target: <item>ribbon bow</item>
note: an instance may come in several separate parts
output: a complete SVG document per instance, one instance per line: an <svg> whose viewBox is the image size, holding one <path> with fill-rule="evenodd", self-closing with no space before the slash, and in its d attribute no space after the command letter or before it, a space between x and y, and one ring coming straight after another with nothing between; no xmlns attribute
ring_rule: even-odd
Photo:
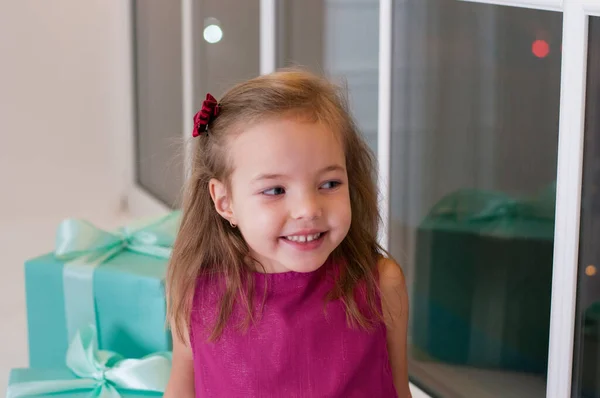
<svg viewBox="0 0 600 398"><path fill-rule="evenodd" d="M212 95L208 93L205 100L203 102L201 110L197 112L194 118L194 124L193 137L196 137L208 131L208 127L211 122L219 115L220 111L220 107L216 99Z"/></svg>
<svg viewBox="0 0 600 398"><path fill-rule="evenodd" d="M473 190L460 190L445 197L434 206L427 217L443 217L460 222L466 221L467 222L487 221L502 218L508 218L540 219L553 221L554 217L554 202L546 199L548 198L522 199L518 199L510 197L500 192L489 192Z"/></svg>
<svg viewBox="0 0 600 398"><path fill-rule="evenodd" d="M113 233L102 230L84 220L68 219L62 222L59 226L56 239L55 255L59 260L67 261L83 257L87 260L98 261L105 261L116 254L126 249L139 253L166 259L169 259L180 220L180 211L175 211L163 217L148 222L140 221L137 226L122 227L118 231Z"/></svg>
<svg viewBox="0 0 600 398"><path fill-rule="evenodd" d="M421 225L423 228L446 229L453 231L462 231L498 237L515 237L548 239L553 237L554 229L555 191L552 186L534 198L514 198L500 192L496 192L472 190L462 190L449 194L435 204Z"/></svg>
<svg viewBox="0 0 600 398"><path fill-rule="evenodd" d="M17 398L34 397L41 394L64 393L86 389L92 390L88 398L123 398L118 390L123 389L161 393L165 390L170 373L172 356L170 352L164 352L152 354L139 359L125 359L119 354L109 351L98 350L96 343L96 329L92 326L87 326L78 331L71 343L67 352L66 361L67 367L76 375L78 379L64 380L37 381L17 383L8 387L7 398Z"/></svg>
<svg viewBox="0 0 600 398"><path fill-rule="evenodd" d="M93 273L95 268L119 253L126 250L163 259L169 259L180 221L180 211L175 211L163 217L149 221L139 221L137 225L121 228L115 233L104 231L85 221L74 219L67 219L60 224L56 239L55 255L58 259L66 262L63 269L63 282L66 320L69 342L73 337L77 330L86 324L95 324L96 320L94 295L93 290Z"/></svg>

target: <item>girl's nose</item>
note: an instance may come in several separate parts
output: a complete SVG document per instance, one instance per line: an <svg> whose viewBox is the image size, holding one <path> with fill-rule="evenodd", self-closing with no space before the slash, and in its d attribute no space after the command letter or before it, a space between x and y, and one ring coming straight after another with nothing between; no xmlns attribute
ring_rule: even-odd
<svg viewBox="0 0 600 398"><path fill-rule="evenodd" d="M322 213L322 208L321 204L319 200L315 194L305 194L298 198L293 205L292 212L292 218L300 220L313 220L321 217Z"/></svg>

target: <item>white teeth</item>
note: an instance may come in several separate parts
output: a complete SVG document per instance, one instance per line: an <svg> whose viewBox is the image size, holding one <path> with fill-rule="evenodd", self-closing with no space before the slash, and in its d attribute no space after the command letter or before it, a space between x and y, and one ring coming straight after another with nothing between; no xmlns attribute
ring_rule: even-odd
<svg viewBox="0 0 600 398"><path fill-rule="evenodd" d="M319 238L321 234L319 233L316 234L307 236L307 241L309 242L313 240L315 240Z"/></svg>
<svg viewBox="0 0 600 398"><path fill-rule="evenodd" d="M319 238L321 234L322 233L316 233L318 234L306 235L302 235L286 236L286 239L290 240L290 241L303 243L310 242Z"/></svg>

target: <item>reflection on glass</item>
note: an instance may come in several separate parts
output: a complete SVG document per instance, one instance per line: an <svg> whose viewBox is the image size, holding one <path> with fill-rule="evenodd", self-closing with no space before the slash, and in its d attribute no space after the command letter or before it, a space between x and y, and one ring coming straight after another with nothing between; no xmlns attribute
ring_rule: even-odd
<svg viewBox="0 0 600 398"><path fill-rule="evenodd" d="M141 186L167 205L173 207L179 207L184 174L182 134L183 130L182 27L180 2L171 3L161 0L133 1L135 33L135 47L136 142L137 179ZM199 109L208 91L218 98L235 83L255 77L259 74L259 28L260 0L229 1L217 0L193 0L192 4L193 20L201 22L193 24L193 83L194 109Z"/></svg>
<svg viewBox="0 0 600 398"><path fill-rule="evenodd" d="M600 17L591 17L589 27L586 103L586 113L582 191L579 272L573 372L573 397L600 398L600 276L597 268L600 264L600 199L598 186L600 179L600 77Z"/></svg>
<svg viewBox="0 0 600 398"><path fill-rule="evenodd" d="M200 109L208 91L219 100L227 89L236 84L259 75L260 71L260 0L193 0L194 21L199 21L194 27L194 51L193 71L195 109Z"/></svg>
<svg viewBox="0 0 600 398"><path fill-rule="evenodd" d="M177 207L179 203L179 195L183 182L182 145L181 141L182 123L181 116L183 111L181 69L181 10L179 4L168 4L161 0L134 1L133 11L135 30L135 87L136 113L136 175L138 183L150 193L168 206Z"/></svg>
<svg viewBox="0 0 600 398"><path fill-rule="evenodd" d="M409 332L409 369L412 382L438 397L544 397L549 331L560 83L562 14L545 11L447 0L408 0L394 4L392 136L392 196L390 246L393 255L404 265L411 301L411 320Z"/></svg>
<svg viewBox="0 0 600 398"><path fill-rule="evenodd" d="M360 130L371 148L376 154L377 148L378 45L379 37L378 31L379 23L379 0L348 1L342 0L282 0L277 2L278 12L278 67L300 66L327 76L347 89L350 109Z"/></svg>
<svg viewBox="0 0 600 398"><path fill-rule="evenodd" d="M203 34L205 41L211 44L217 43L221 40L223 36L223 32L220 26L219 21L215 18L207 18L205 21L205 26Z"/></svg>

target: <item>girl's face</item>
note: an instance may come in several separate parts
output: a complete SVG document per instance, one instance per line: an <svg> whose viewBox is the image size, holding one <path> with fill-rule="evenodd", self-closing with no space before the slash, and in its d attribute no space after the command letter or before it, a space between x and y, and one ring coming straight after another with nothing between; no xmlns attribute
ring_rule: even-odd
<svg viewBox="0 0 600 398"><path fill-rule="evenodd" d="M351 221L351 209L344 151L338 135L320 123L302 122L290 119L275 119L254 125L241 133L229 142L229 155L234 163L230 192L220 181L212 180L210 186L211 192L217 211L239 228L253 255L265 268L267 273L278 273L290 271L309 272L318 269L347 235Z"/></svg>

